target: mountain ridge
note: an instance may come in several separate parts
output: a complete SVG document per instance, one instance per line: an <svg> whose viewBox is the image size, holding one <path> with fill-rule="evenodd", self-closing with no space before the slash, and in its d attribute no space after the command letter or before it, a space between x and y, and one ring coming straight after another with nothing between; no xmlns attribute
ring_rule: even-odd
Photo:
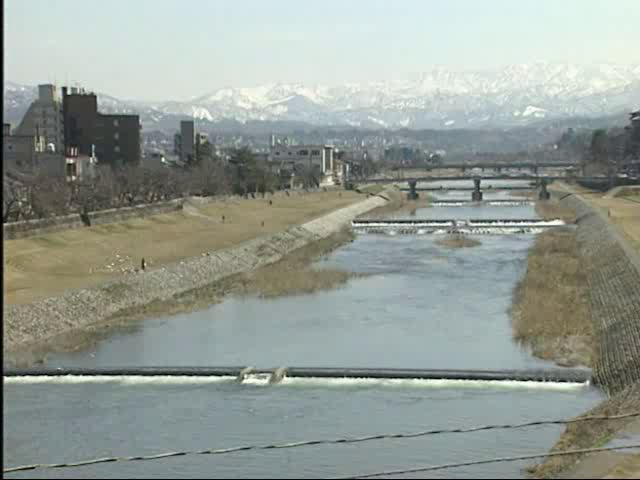
<svg viewBox="0 0 640 480"><path fill-rule="evenodd" d="M189 117L212 123L231 120L245 124L252 121L271 122L299 122L319 126L349 126L359 128L413 129L506 128L530 125L542 120L556 120L573 117L604 117L640 107L640 65L621 65L601 64L585 66L537 62L511 65L499 70L469 71L458 72L441 67L416 75L412 79L358 83L350 82L335 86L300 83L269 83L252 87L223 87L185 101L151 102L121 99L97 93L100 110L109 113L140 113L144 128L154 128L178 117ZM16 116L36 96L36 88L9 82L4 82L5 116Z"/></svg>

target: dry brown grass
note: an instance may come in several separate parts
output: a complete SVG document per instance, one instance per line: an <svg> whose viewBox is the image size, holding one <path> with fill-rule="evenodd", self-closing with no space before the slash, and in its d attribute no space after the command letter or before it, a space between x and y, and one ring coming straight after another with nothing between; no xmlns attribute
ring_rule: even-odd
<svg viewBox="0 0 640 480"><path fill-rule="evenodd" d="M640 454L636 454L627 456L621 461L606 475L602 478L609 479L636 479L640 478Z"/></svg>
<svg viewBox="0 0 640 480"><path fill-rule="evenodd" d="M614 224L633 248L640 252L640 202L640 195L609 198L586 198L591 196L584 195L584 198L589 202L602 210L608 218L610 222ZM632 202L628 199L637 200Z"/></svg>
<svg viewBox="0 0 640 480"><path fill-rule="evenodd" d="M122 269L138 269L142 256L146 259L147 267L152 269L203 253L232 246L261 235L278 232L366 198L363 194L347 191L330 191L301 194L291 192L291 197L244 199L238 198L201 205L194 205L183 211L86 228L61 231L29 238L3 241L5 252L4 279L4 304L26 303L49 296L58 295L69 289L95 286L122 275Z"/></svg>
<svg viewBox="0 0 640 480"><path fill-rule="evenodd" d="M467 237L468 236L462 235L453 234L441 239L436 240L436 244L450 248L468 248L477 246L481 244L479 240Z"/></svg>
<svg viewBox="0 0 640 480"><path fill-rule="evenodd" d="M529 253L527 270L523 278L516 286L511 314L514 338L520 343L531 347L535 356L553 360L563 365L590 364L593 347L593 334L588 297L586 266L583 259L579 255L575 232L557 229L546 231L539 235Z"/></svg>
<svg viewBox="0 0 640 480"><path fill-rule="evenodd" d="M315 269L310 267L313 260L328 253L340 245L353 240L353 233L349 230L344 230L333 236L302 248L294 252L282 260L267 267L243 274L241 281L242 287L236 290L235 294L254 295L266 298L271 298L288 295L308 294L317 291L332 289L344 284L352 277L358 275L339 269Z"/></svg>
<svg viewBox="0 0 640 480"><path fill-rule="evenodd" d="M535 205L536 213L545 220L560 219L567 223L575 223L576 217L575 212L570 208L559 204L557 200L553 199L545 201L537 201Z"/></svg>

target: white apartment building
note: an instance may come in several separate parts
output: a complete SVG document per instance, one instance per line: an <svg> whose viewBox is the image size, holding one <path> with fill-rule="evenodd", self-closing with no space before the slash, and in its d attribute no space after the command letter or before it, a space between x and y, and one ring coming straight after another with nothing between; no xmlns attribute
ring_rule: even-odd
<svg viewBox="0 0 640 480"><path fill-rule="evenodd" d="M334 151L335 149L333 145L279 145L272 145L269 156L272 163L283 167L287 167L293 165L299 165L311 167L315 166L320 168L323 177L322 184L333 184L336 176L334 157Z"/></svg>

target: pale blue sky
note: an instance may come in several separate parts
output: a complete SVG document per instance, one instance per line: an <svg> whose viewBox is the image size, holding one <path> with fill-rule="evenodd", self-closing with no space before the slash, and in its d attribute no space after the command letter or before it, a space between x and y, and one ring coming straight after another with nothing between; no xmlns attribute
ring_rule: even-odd
<svg viewBox="0 0 640 480"><path fill-rule="evenodd" d="M319 0L5 0L5 79L28 84L72 81L117 97L153 100L182 99L198 96L223 86L251 86L268 82L305 82L333 84L404 77L439 65L459 70L490 68L533 61L588 63L640 63L640 0Z"/></svg>

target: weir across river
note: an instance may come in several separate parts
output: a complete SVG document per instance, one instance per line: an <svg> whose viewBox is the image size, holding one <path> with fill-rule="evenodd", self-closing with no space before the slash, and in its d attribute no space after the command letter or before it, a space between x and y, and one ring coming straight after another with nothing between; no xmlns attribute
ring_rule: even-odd
<svg viewBox="0 0 640 480"><path fill-rule="evenodd" d="M419 234L433 233L440 234L444 233L477 234L500 234L529 233L548 228L562 227L566 225L561 219L550 220L530 219L472 219L468 220L456 219L396 219L390 220L362 219L360 220L353 220L351 226L354 231L365 233L386 233Z"/></svg>
<svg viewBox="0 0 640 480"><path fill-rule="evenodd" d="M587 383L590 378L590 370L565 368L559 369L497 370L421 369L375 368L339 368L297 367L262 368L240 367L130 367L108 368L6 369L4 373L4 377L63 377L67 376L100 377L128 376L150 377L154 376L175 377L235 377L241 380L250 375L266 375L277 380L270 383L278 383L285 377L292 378L397 379L440 380L546 382L577 383Z"/></svg>

